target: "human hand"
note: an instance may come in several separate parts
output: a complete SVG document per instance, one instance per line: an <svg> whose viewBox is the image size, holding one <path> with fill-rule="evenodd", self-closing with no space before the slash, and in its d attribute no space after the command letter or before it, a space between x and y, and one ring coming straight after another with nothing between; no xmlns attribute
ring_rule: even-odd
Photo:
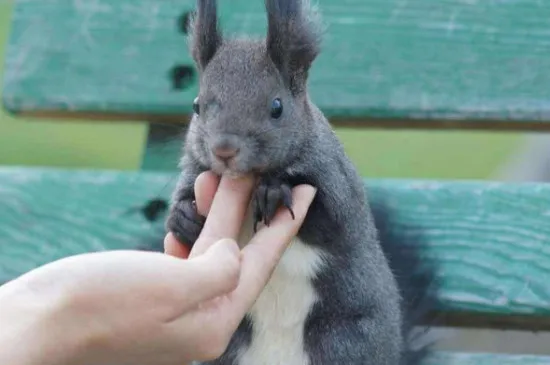
<svg viewBox="0 0 550 365"><path fill-rule="evenodd" d="M235 241L242 223L253 186L252 177L236 180L222 179L219 184L215 176L206 172L198 178L196 186L198 209L207 219L202 232L187 260L180 259L187 256L170 233L165 240L166 254L132 251L103 252L75 256L57 261L30 272L0 288L0 323L8 322L12 343L16 344L22 337L30 340L19 355L34 354L34 362L42 364L155 364L178 365L195 360L210 360L219 356L225 349L232 334L265 285L284 250L300 226L314 195L314 189L305 185L293 190L295 221L282 209L269 226L260 230L240 252ZM13 321L9 325L9 318L32 318L35 313L40 313L39 326L28 325L29 321ZM5 360L0 352L0 363L18 364L13 357ZM39 347L32 350L33 341Z"/></svg>

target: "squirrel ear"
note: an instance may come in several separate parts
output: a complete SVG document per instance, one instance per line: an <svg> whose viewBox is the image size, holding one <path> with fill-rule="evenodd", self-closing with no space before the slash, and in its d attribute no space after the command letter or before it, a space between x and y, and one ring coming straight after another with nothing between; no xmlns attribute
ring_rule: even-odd
<svg viewBox="0 0 550 365"><path fill-rule="evenodd" d="M197 10L190 20L189 27L190 51L193 58L199 69L203 70L212 58L222 43L222 35L219 29L217 13L217 7L216 0L197 0Z"/></svg>
<svg viewBox="0 0 550 365"><path fill-rule="evenodd" d="M312 63L320 52L321 32L319 19L310 7L308 0L265 0L268 23L266 42L267 51L269 56L282 75L291 91L298 93L304 90L307 79L307 75Z"/></svg>

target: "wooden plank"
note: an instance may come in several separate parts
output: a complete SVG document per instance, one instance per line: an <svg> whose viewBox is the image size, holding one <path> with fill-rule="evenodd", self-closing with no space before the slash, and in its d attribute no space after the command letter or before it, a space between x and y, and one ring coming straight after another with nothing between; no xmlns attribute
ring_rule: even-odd
<svg viewBox="0 0 550 365"><path fill-rule="evenodd" d="M468 319L467 315L485 318L483 325L516 328L528 325L532 329L550 328L550 287L547 283L550 272L550 184L512 184L477 182L451 182L396 180L366 180L376 219L380 222L384 213L387 224L380 229L398 242L425 245L424 257L440 262L439 274L443 287L438 295L441 301L440 311L446 318L444 323L479 325L480 321L460 322L456 316ZM144 206L149 199L157 197L168 198L177 179L177 173L129 172L10 168L0 168L0 281L5 281L37 266L67 255L90 251L133 247L154 243L160 245L164 232L162 215L155 222L149 222L138 211L128 212L132 208Z"/></svg>
<svg viewBox="0 0 550 365"><path fill-rule="evenodd" d="M550 364L550 357L546 356L525 355L513 354L500 354L478 353L455 353L439 352L430 357L423 365L545 365Z"/></svg>
<svg viewBox="0 0 550 365"><path fill-rule="evenodd" d="M141 165L141 169L145 170L164 171L172 171L177 170L178 163L182 155L186 130L182 126L175 124L150 124L147 139L143 152Z"/></svg>
<svg viewBox="0 0 550 365"><path fill-rule="evenodd" d="M527 324L539 328L550 328L547 317L549 287L546 282L546 271L550 270L550 184L540 184L530 183L520 184L489 182L457 181L367 180L372 206L379 222L383 213L390 217L385 225L389 236L397 242L426 245L425 258L440 263L439 274L444 286L439 295L444 310L438 314L438 319L450 326L483 326L501 328L524 328Z"/></svg>
<svg viewBox="0 0 550 365"><path fill-rule="evenodd" d="M352 126L545 129L550 115L550 74L543 71L550 68L548 33L549 29L550 4L536 0L496 2L469 0L421 1L386 0L319 0L318 4L328 26L323 52L312 70L311 79L312 97L335 123ZM117 1L17 0L6 57L3 99L4 105L10 112L43 116L98 117L181 122L191 110L191 103L197 91L196 75L185 78L190 82L181 90L175 90L171 76L175 67L192 66L178 23L183 13L193 9L194 0L123 0ZM265 18L262 1L233 0L220 2L223 28L229 33L265 34Z"/></svg>

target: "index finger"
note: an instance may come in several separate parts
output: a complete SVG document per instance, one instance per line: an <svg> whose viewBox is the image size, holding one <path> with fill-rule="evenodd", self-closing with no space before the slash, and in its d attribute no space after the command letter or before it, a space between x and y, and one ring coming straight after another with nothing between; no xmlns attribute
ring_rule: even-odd
<svg viewBox="0 0 550 365"><path fill-rule="evenodd" d="M221 239L227 238L236 240L237 239L243 223L246 212L248 208L255 180L250 174L245 176L236 178L222 176L210 208L203 228L189 256L191 258L204 252L215 242Z"/></svg>
<svg viewBox="0 0 550 365"><path fill-rule="evenodd" d="M223 314L231 313L229 320L236 321L233 325L237 325L240 320L253 304L264 288L271 276L274 269L291 241L295 237L305 218L316 193L316 189L308 185L301 185L293 188L293 209L296 219L292 219L284 208L280 208L269 226L261 229L242 250L241 265L241 274L238 287L231 294L230 308Z"/></svg>
<svg viewBox="0 0 550 365"><path fill-rule="evenodd" d="M194 188L196 203L196 208L199 214L204 217L207 217L210 206L217 190L219 182L219 177L211 171L202 172L196 179ZM189 242L181 242L177 240L172 232L168 232L165 237L164 242L164 250L166 254L185 259L189 257L191 249Z"/></svg>

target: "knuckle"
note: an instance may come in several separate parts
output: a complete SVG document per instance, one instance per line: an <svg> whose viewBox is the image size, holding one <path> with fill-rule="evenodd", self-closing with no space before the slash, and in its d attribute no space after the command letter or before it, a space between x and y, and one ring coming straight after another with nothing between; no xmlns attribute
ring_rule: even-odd
<svg viewBox="0 0 550 365"><path fill-rule="evenodd" d="M224 250L223 270L226 275L230 277L233 276L238 275L240 268L240 261L239 257L240 253L240 249L237 242L232 239L224 238L217 242L218 248Z"/></svg>
<svg viewBox="0 0 550 365"><path fill-rule="evenodd" d="M231 257L227 258L222 270L220 272L221 278L225 283L226 287L236 288L239 282L240 276L240 263L238 258Z"/></svg>
<svg viewBox="0 0 550 365"><path fill-rule="evenodd" d="M227 258L226 267L226 272L228 280L232 283L237 283L239 278L240 266L240 262L238 257L232 255Z"/></svg>

